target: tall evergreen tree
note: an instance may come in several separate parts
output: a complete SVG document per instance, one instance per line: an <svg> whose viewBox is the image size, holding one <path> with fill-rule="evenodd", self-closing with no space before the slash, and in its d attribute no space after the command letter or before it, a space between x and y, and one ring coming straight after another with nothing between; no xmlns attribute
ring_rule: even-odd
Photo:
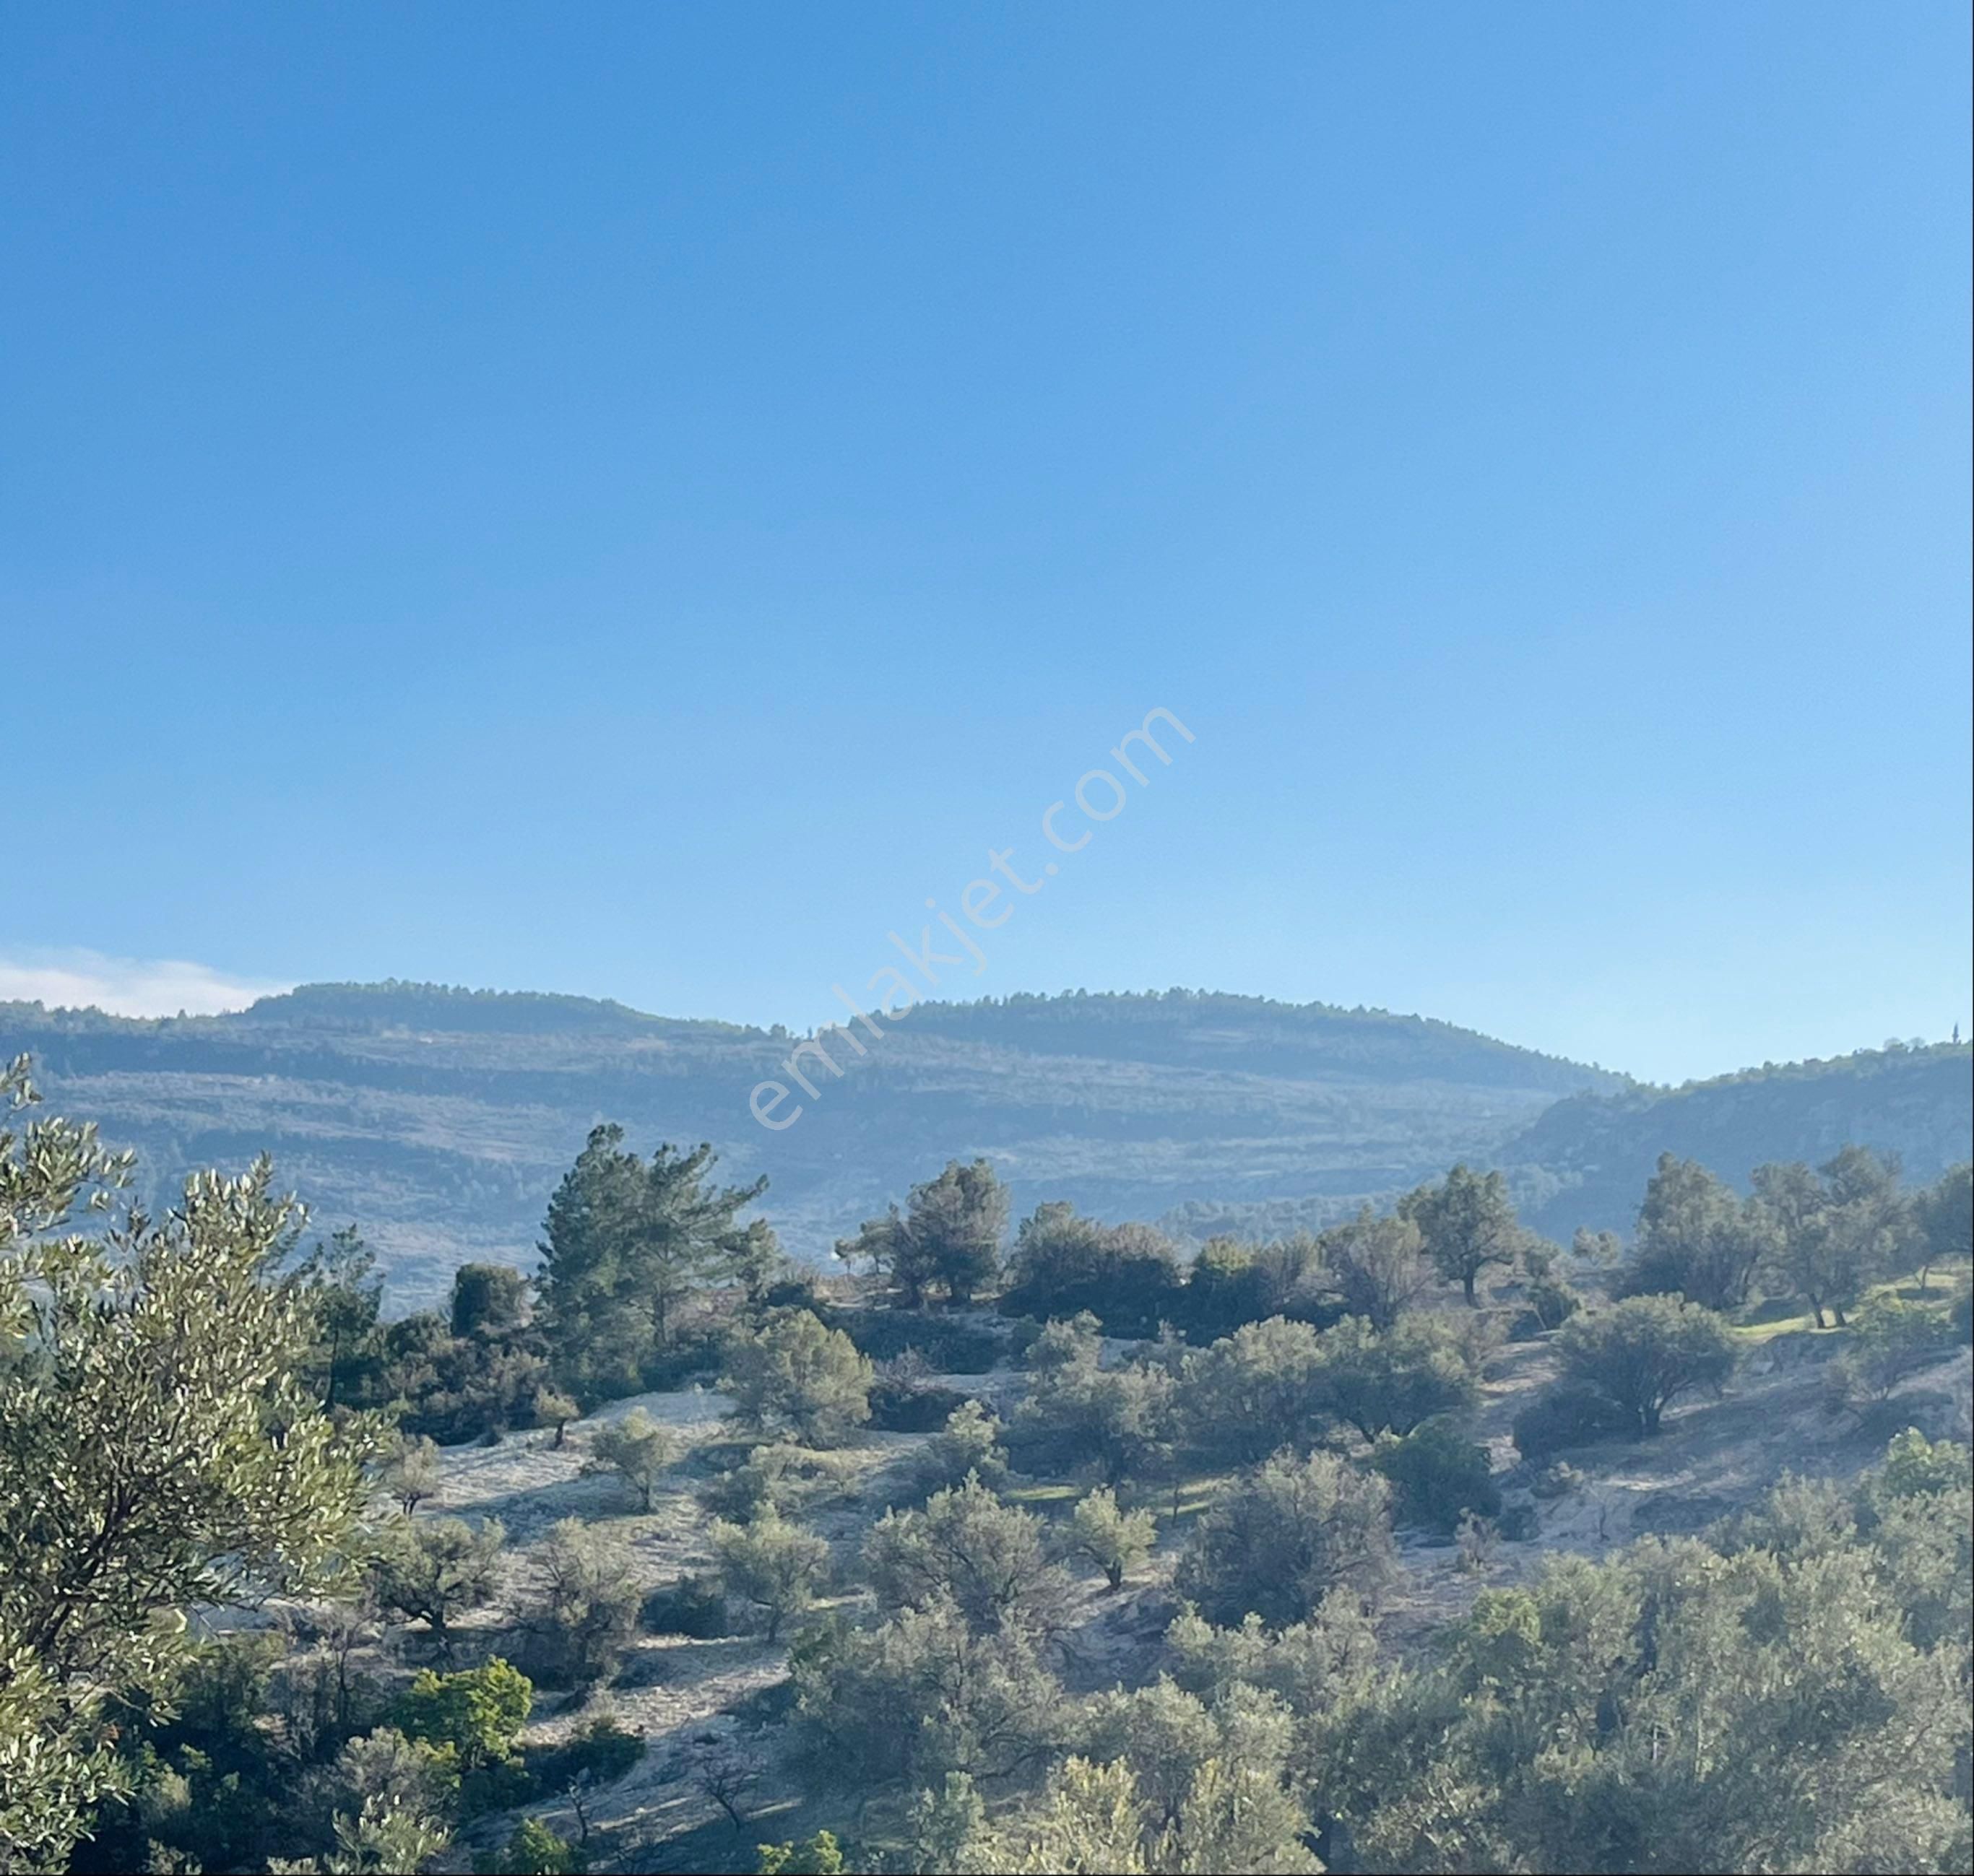
<svg viewBox="0 0 1974 1876"><path fill-rule="evenodd" d="M744 1187L717 1187L709 1176L718 1156L707 1144L687 1151L662 1144L648 1163L623 1148L624 1129L613 1125L597 1127L548 1206L539 1284L543 1324L559 1379L592 1397L613 1390L631 1391L640 1385L651 1360L671 1347L680 1309L696 1291L717 1282L743 1282L753 1292L762 1288L780 1254L765 1223L741 1223L738 1214L766 1190L765 1177Z"/></svg>
<svg viewBox="0 0 1974 1876"><path fill-rule="evenodd" d="M932 1290L943 1291L949 1302L963 1306L998 1278L1009 1211L1008 1195L989 1161L981 1157L969 1164L952 1161L939 1174L911 1188L903 1214L894 1204L883 1216L865 1221L855 1238L838 1242L835 1254L846 1261L861 1261L896 1285L907 1306L918 1308Z"/></svg>

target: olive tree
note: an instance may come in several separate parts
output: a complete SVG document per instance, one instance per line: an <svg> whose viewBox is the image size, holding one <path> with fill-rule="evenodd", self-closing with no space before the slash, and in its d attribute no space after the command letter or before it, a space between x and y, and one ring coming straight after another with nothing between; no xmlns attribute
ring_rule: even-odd
<svg viewBox="0 0 1974 1876"><path fill-rule="evenodd" d="M1698 1162L1661 1154L1639 1210L1634 1249L1622 1275L1624 1295L1675 1294L1710 1308L1727 1311L1747 1301L1757 1268L1770 1249L1773 1222L1759 1204L1743 1200L1720 1178Z"/></svg>
<svg viewBox="0 0 1974 1876"><path fill-rule="evenodd" d="M434 1637L444 1644L453 1619L490 1601L497 1586L505 1531L499 1520L487 1519L477 1529L456 1517L405 1521L389 1531L372 1570L371 1589L378 1607L388 1614L426 1621Z"/></svg>
<svg viewBox="0 0 1974 1876"><path fill-rule="evenodd" d="M815 1586L827 1570L830 1551L826 1540L789 1521L769 1506L743 1525L716 1520L710 1531L725 1594L753 1605L763 1616L766 1639L775 1642L785 1622L808 1609Z"/></svg>
<svg viewBox="0 0 1974 1876"><path fill-rule="evenodd" d="M740 1337L730 1349L719 1387L734 1400L736 1416L743 1424L760 1429L785 1429L818 1445L839 1445L870 1418L869 1396L874 1377L872 1364L841 1331L828 1327L809 1310L795 1308L772 1311L757 1332Z"/></svg>
<svg viewBox="0 0 1974 1876"><path fill-rule="evenodd" d="M179 1208L160 1221L116 1203L131 1162L103 1149L93 1127L31 1115L38 1100L25 1058L0 1074L0 1110L31 1118L0 1125L0 1869L61 1867L93 1802L124 1782L102 1727L105 1703L128 1695L168 1711L191 1604L225 1604L319 1582L349 1547L364 1495L359 1449L322 1413L319 1397L297 1377L313 1329L304 1302L272 1275L293 1237L296 1208L277 1193L265 1160L238 1179L201 1172L188 1180ZM99 1212L107 1228L87 1236L70 1228L77 1211Z"/></svg>
<svg viewBox="0 0 1974 1876"><path fill-rule="evenodd" d="M675 1433L654 1420L644 1409L638 1407L618 1420L601 1425L589 1441L590 1458L583 1468L586 1472L614 1472L631 1488L644 1512L650 1512L657 1481L678 1458L679 1442Z"/></svg>
<svg viewBox="0 0 1974 1876"><path fill-rule="evenodd" d="M1044 1632L1054 1623L1066 1588L1061 1570L1049 1560L1040 1520L1031 1513L1005 1504L976 1478L969 1478L962 1486L936 1493L921 1511L889 1511L870 1534L864 1551L867 1576L883 1607L923 1607L936 1599L949 1599L975 1629L983 1631L1011 1626Z"/></svg>
<svg viewBox="0 0 1974 1876"><path fill-rule="evenodd" d="M585 1688L607 1680L615 1670L618 1651L634 1632L641 1598L628 1547L618 1538L573 1518L558 1521L530 1557L529 1594L520 1619L528 1638L527 1661L537 1680Z"/></svg>
<svg viewBox="0 0 1974 1876"><path fill-rule="evenodd" d="M909 1607L874 1628L828 1632L812 1645L797 1648L792 1663L802 1733L819 1776L857 1793L895 1781L936 1789L951 1772L978 1779L1002 1778L1040 1763L1062 1739L1064 1701L1061 1688L1041 1662L1037 1638L1018 1624L979 1632L949 1597L936 1593L922 1607Z"/></svg>
<svg viewBox="0 0 1974 1876"><path fill-rule="evenodd" d="M1102 1570L1111 1591L1120 1590L1128 1572L1149 1556L1156 1537L1156 1519L1148 1510L1126 1511L1119 1506L1114 1493L1107 1487L1098 1487L1080 1500L1073 1510L1066 1548L1073 1554L1084 1556Z"/></svg>
<svg viewBox="0 0 1974 1876"><path fill-rule="evenodd" d="M1717 1387L1730 1377L1736 1364L1736 1347L1728 1324L1715 1312L1669 1295L1642 1295L1627 1299L1606 1310L1579 1315L1566 1324L1557 1339L1565 1379L1582 1383L1623 1411L1641 1436L1658 1434L1664 1409L1681 1396L1701 1387Z"/></svg>
<svg viewBox="0 0 1974 1876"><path fill-rule="evenodd" d="M1456 1164L1439 1185L1420 1187L1402 1202L1399 1212L1418 1228L1427 1256L1444 1280L1461 1284L1467 1305L1476 1306L1477 1280L1490 1265L1512 1265L1526 1236L1517 1221L1502 1174L1496 1170L1478 1175L1463 1164Z"/></svg>
<svg viewBox="0 0 1974 1876"><path fill-rule="evenodd" d="M1281 1454L1225 1488L1198 1523L1180 1561L1174 1586L1212 1622L1238 1623L1251 1611L1272 1627L1306 1620L1333 1589L1373 1592L1385 1581L1395 1564L1389 1510L1389 1487L1382 1477L1362 1472L1332 1454L1320 1451L1301 1459Z"/></svg>
<svg viewBox="0 0 1974 1876"><path fill-rule="evenodd" d="M1441 1317L1412 1315L1382 1333L1362 1318L1347 1317L1322 1336L1320 1383L1316 1394L1331 1413L1370 1440L1386 1432L1403 1436L1435 1416L1469 1411L1478 1396L1471 1345Z"/></svg>
<svg viewBox="0 0 1974 1876"><path fill-rule="evenodd" d="M1354 1220L1323 1233L1318 1239L1325 1265L1348 1312L1364 1318L1380 1331L1390 1329L1428 1291L1435 1275L1417 1220L1403 1214L1378 1217L1366 1206Z"/></svg>

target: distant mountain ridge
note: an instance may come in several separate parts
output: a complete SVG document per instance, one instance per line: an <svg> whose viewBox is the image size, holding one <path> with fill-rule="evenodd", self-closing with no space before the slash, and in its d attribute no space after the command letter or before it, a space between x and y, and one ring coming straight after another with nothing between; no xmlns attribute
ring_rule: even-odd
<svg viewBox="0 0 1974 1876"><path fill-rule="evenodd" d="M618 1120L639 1146L710 1140L731 1178L769 1177L763 1209L795 1253L825 1261L834 1239L953 1157L988 1156L1012 1184L1018 1208L1064 1197L1105 1218L1159 1218L1197 1237L1231 1216L1258 1230L1284 1220L1319 1224L1406 1189L1459 1158L1509 1166L1534 1220L1550 1231L1629 1222L1662 1119L1698 1091L1661 1091L1431 1019L1195 991L1038 996L919 1007L859 1057L825 1031L840 1079L806 1059L815 1091L795 1126L771 1133L749 1115L749 1091L782 1069L798 1038L739 1024L658 1017L597 999L392 983L307 985L225 1016L139 1020L0 1003L0 1053L31 1053L51 1101L139 1151L154 1199L167 1199L185 1169L269 1152L324 1229L354 1221L383 1256L394 1308L429 1301L470 1257L531 1264L545 1201L593 1124ZM1758 1095L1747 1139L1823 1138L1864 1085L1907 1091L1878 1105L1917 1174L1966 1128L1965 1049L1958 1085L1838 1076L1812 1108Z"/></svg>

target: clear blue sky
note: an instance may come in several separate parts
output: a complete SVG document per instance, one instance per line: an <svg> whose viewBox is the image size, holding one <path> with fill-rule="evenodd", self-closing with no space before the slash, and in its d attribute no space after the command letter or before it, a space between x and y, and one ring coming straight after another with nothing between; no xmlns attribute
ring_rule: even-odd
<svg viewBox="0 0 1974 1876"><path fill-rule="evenodd" d="M0 693L12 771L0 965L181 959L244 982L396 976L614 995L651 1010L805 1025L1011 845L1018 869L1047 857L1037 818L1155 706L1197 738L982 944L988 969L944 974L956 993L1189 984L1418 1010L1666 1079L1966 1024L1969 937L1968 16L1961 4L1681 5L9 7L0 26L6 462L0 498Z"/></svg>

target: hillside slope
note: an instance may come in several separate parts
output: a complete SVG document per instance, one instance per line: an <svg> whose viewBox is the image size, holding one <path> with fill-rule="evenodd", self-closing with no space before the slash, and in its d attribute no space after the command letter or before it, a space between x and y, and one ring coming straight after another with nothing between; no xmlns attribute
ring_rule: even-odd
<svg viewBox="0 0 1974 1876"><path fill-rule="evenodd" d="M1485 1157L1562 1095L1622 1085L1621 1078L1421 1018L1205 994L1018 997L1001 1003L920 1007L860 1059L828 1037L842 1079L807 1061L819 1091L792 1127L769 1132L749 1115L749 1092L788 1057L793 1039L730 1024L666 1020L585 999L385 986L310 986L231 1016L143 1021L0 1004L0 1053L32 1051L50 1099L139 1151L158 1198L192 1165L238 1164L267 1149L325 1228L354 1220L386 1257L395 1308L428 1301L469 1256L529 1262L547 1196L596 1121L621 1120L637 1144L711 1140L730 1177L770 1178L766 1208L792 1251L825 1258L835 1237L954 1156L989 1155L1012 1184L1018 1207L1063 1197L1108 1217L1154 1216L1187 1202L1295 1200L1330 1216L1441 1170L1455 1156Z"/></svg>
<svg viewBox="0 0 1974 1876"><path fill-rule="evenodd" d="M1966 1044L1941 1044L1924 1048L1891 1047L1831 1059L1765 1067L1669 1090L1638 1088L1561 1100L1501 1149L1527 1220L1553 1236L1566 1236L1579 1224L1628 1233L1658 1155L1665 1151L1700 1160L1745 1190L1753 1168L1771 1160L1820 1162L1851 1141L1898 1154L1909 1182L1930 1181L1949 1164L1969 1157L1974 1131L1974 1052Z"/></svg>

